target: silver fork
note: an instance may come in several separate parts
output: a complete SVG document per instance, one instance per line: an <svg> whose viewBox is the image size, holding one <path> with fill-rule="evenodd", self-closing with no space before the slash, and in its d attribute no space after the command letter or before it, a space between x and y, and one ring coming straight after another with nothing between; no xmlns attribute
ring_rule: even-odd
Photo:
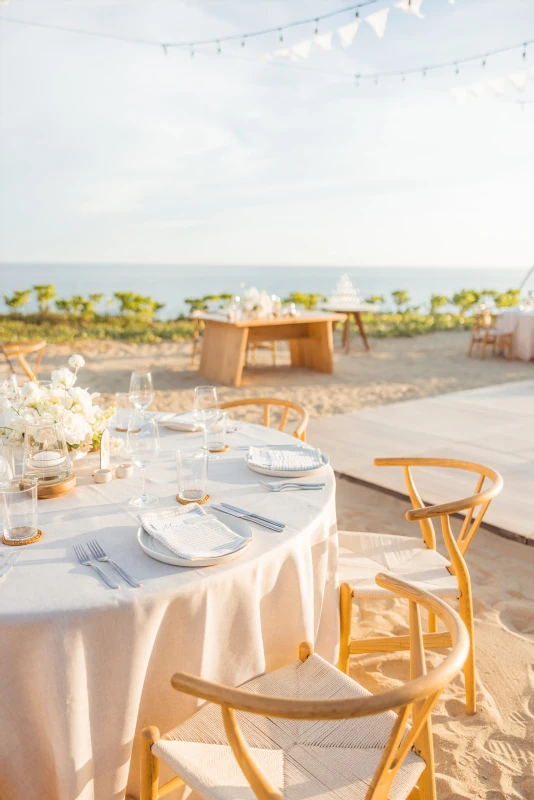
<svg viewBox="0 0 534 800"><path fill-rule="evenodd" d="M327 484L323 483L319 483L311 484L313 483L302 484L294 482L284 482L276 484L272 483L268 483L261 481L257 481L260 485L272 492L279 492L286 488L295 488L312 491L313 490L321 490Z"/></svg>
<svg viewBox="0 0 534 800"><path fill-rule="evenodd" d="M79 562L83 565L92 567L109 586L114 589L118 589L120 587L107 576L105 572L98 567L89 557L83 546L79 545L74 545L74 550Z"/></svg>
<svg viewBox="0 0 534 800"><path fill-rule="evenodd" d="M103 549L96 540L88 541L88 546L91 553L96 560L100 562L109 562L123 578L132 586L138 588L142 585L130 576L115 562L107 556Z"/></svg>

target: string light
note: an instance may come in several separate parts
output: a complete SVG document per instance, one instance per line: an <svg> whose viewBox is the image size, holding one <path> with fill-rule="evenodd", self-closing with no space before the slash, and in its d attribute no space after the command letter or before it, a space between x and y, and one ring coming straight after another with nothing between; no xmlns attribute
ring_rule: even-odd
<svg viewBox="0 0 534 800"><path fill-rule="evenodd" d="M220 41L218 41L217 44L217 53L220 54L221 54L222 50L221 49Z"/></svg>
<svg viewBox="0 0 534 800"><path fill-rule="evenodd" d="M167 45L166 44L162 44L162 49L165 56L168 55Z"/></svg>
<svg viewBox="0 0 534 800"><path fill-rule="evenodd" d="M527 43L524 43L523 48L522 58L525 59L526 59L527 53Z"/></svg>
<svg viewBox="0 0 534 800"><path fill-rule="evenodd" d="M283 32L282 28L279 28L279 41L282 43L284 41Z"/></svg>
<svg viewBox="0 0 534 800"><path fill-rule="evenodd" d="M316 36L319 32L319 18L316 18L315 21L315 28L314 32Z"/></svg>

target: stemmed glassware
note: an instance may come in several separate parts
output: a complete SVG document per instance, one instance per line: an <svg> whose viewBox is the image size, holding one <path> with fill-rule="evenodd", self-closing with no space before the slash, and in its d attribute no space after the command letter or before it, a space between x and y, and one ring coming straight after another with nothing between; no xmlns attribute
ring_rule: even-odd
<svg viewBox="0 0 534 800"><path fill-rule="evenodd" d="M145 474L147 467L157 459L160 448L159 432L156 420L140 413L130 415L127 434L126 449L134 464L141 469L142 477L142 491L141 496L130 499L130 504L139 507L143 507L156 504L160 501L156 496L147 495L145 491Z"/></svg>
<svg viewBox="0 0 534 800"><path fill-rule="evenodd" d="M220 411L216 388L212 386L199 386L195 388L194 397L194 417L202 427L204 431L204 447L207 448L207 433L210 427L216 423L220 416Z"/></svg>
<svg viewBox="0 0 534 800"><path fill-rule="evenodd" d="M133 372L131 376L130 385L130 402L137 410L146 410L154 400L155 396L151 373L149 372Z"/></svg>

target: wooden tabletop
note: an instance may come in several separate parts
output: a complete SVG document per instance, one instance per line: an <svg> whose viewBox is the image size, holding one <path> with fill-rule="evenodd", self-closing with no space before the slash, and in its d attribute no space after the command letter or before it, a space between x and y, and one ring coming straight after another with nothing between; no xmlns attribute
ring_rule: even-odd
<svg viewBox="0 0 534 800"><path fill-rule="evenodd" d="M314 312L303 312L297 316L269 317L245 317L235 321L230 321L225 315L203 313L192 316L191 319L197 319L207 322L212 322L224 324L239 328L243 328L286 325L303 323L336 322L345 320L345 314L332 312Z"/></svg>

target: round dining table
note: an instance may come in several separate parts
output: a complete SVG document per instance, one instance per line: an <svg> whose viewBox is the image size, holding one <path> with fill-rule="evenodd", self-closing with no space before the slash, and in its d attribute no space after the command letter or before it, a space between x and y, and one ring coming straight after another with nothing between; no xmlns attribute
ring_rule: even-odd
<svg viewBox="0 0 534 800"><path fill-rule="evenodd" d="M320 655L334 663L338 644L337 533L335 507L335 478L329 465L318 473L327 485L320 491L269 492L257 483L262 477L246 467L244 445L295 443L294 437L243 421L229 437L230 450L210 457L208 479L211 502L226 502L287 523L282 534L251 523L252 541L235 560L204 568L177 567L151 559L137 543L138 513L128 500L140 490L140 476L97 485L92 478L98 455L76 462L77 487L61 498L38 501L39 526L44 534L38 542L19 549L20 557L0 585L0 793L1 800L119 800L139 797L139 732L150 723L164 733L194 713L197 701L172 689L171 674L180 670L234 686L297 659L299 642L311 641ZM202 446L201 434L169 431L160 426L161 448L158 459L147 471L147 490L161 499L154 510L177 507L175 450ZM77 562L73 546L96 539L108 555L143 585L131 588L108 564L99 565L120 584L118 591L108 587L92 569Z"/></svg>

